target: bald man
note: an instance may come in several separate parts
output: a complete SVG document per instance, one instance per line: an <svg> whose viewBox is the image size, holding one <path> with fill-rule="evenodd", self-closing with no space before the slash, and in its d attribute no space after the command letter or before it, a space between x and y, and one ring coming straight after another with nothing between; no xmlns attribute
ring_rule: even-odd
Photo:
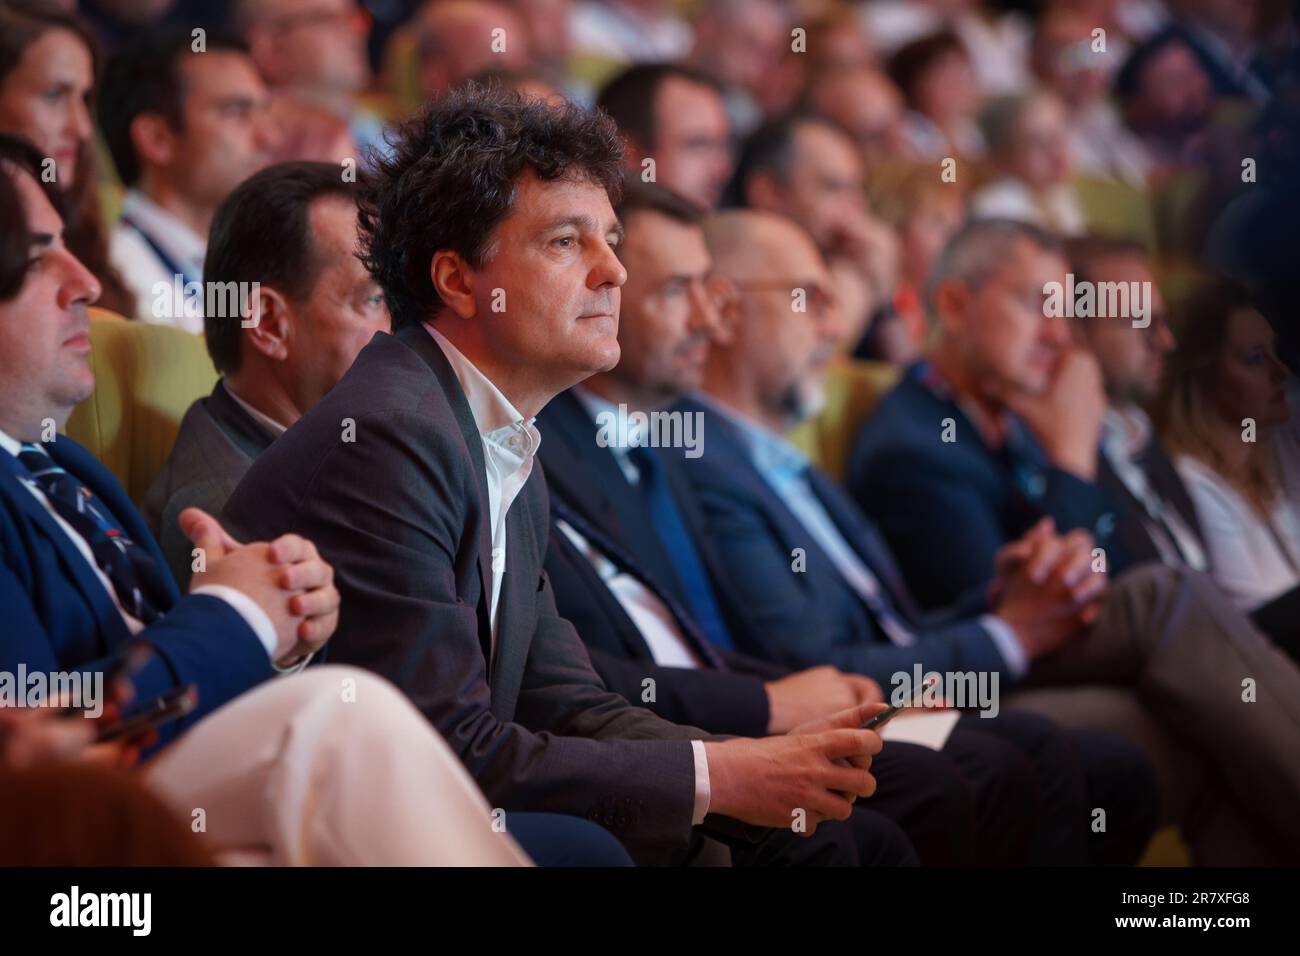
<svg viewBox="0 0 1300 956"><path fill-rule="evenodd" d="M708 452L696 458L670 458L701 508L720 600L728 617L744 622L735 632L742 651L797 667L827 664L875 678L889 696L917 669L995 688L980 705L984 716L963 716L964 724L997 735L1033 760L1043 800L1034 858L1038 863L1134 862L1155 823L1157 797L1152 771L1135 745L1102 732L1062 732L1046 718L998 710L998 681L1018 672L1032 648L1053 646L1073 630L1079 605L1063 583L1076 573L1088 552L1043 530L1019 544L1047 572L1037 584L1026 563L1007 560L998 601L983 614L961 607L931 622L921 620L891 556L873 526L848 497L782 437L794 424L816 413L822 402L824 372L839 338L830 271L810 237L790 221L770 214L734 211L709 218L705 232L717 283L727 294L705 367L702 393L675 408L700 420ZM1089 831L1086 808L1106 807L1107 832Z"/></svg>

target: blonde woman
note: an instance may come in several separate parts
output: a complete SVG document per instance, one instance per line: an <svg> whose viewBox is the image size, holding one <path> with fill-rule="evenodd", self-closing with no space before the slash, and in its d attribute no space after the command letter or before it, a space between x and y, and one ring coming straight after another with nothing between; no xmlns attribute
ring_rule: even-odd
<svg viewBox="0 0 1300 956"><path fill-rule="evenodd" d="M1241 608L1253 609L1300 585L1300 449L1285 396L1289 372L1276 354L1274 331L1238 287L1219 283L1194 297L1178 347L1171 357L1158 416L1163 438L1194 503L1210 554L1211 573Z"/></svg>

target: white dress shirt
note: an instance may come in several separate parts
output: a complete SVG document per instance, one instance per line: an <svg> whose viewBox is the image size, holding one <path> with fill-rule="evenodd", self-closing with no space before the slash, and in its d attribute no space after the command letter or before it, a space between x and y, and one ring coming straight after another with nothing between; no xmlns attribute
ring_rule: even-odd
<svg viewBox="0 0 1300 956"><path fill-rule="evenodd" d="M220 385L226 393L241 408L270 434L276 439L287 431L287 427L254 407L239 396L229 386L224 379Z"/></svg>
<svg viewBox="0 0 1300 956"><path fill-rule="evenodd" d="M561 529L592 564L638 628L657 665L695 668L701 666L702 661L682 634L672 614L664 603L638 579L617 567L567 524L561 523ZM643 443L638 422L628 421L627 444L615 443L607 448L630 485L635 486L641 481L639 471L629 456L629 450ZM572 391L596 422L599 413L619 414L616 406L590 390L577 386Z"/></svg>
<svg viewBox="0 0 1300 956"><path fill-rule="evenodd" d="M869 567L832 518L806 478L810 463L806 456L787 440L707 394L697 392L694 397L714 410L737 427L748 446L752 463L760 475L827 556L838 573L868 608L879 601L897 613L897 622L877 615L877 622L890 641L898 646L911 646L916 636L904 628L902 615ZM985 614L978 617L981 627L997 649L1010 675L1018 680L1028 672L1028 655L1015 632L1007 622L995 614Z"/></svg>
<svg viewBox="0 0 1300 956"><path fill-rule="evenodd" d="M173 301L171 290L176 286L176 273L159 256L142 235L141 230L171 258L173 266L182 273L181 286L190 281L202 283L206 241L185 223L137 190L131 189L125 196L121 221L113 228L109 241L109 258L136 299L136 318L147 323L173 325L195 334L203 334L203 312L194 315ZM169 291L165 302L159 302L154 286L162 282Z"/></svg>
<svg viewBox="0 0 1300 956"><path fill-rule="evenodd" d="M530 476L541 437L532 418L525 421L522 415L498 388L441 333L427 322L425 327L443 351L464 392L482 439L488 492L492 550L490 621L493 655L495 655L498 621L498 607L507 551L506 518L509 508Z"/></svg>
<svg viewBox="0 0 1300 956"><path fill-rule="evenodd" d="M255 601L233 587L222 585L203 585L190 591L194 595L209 595L225 601L242 617L267 650L268 657L274 658L277 640L274 627L268 615ZM124 608L110 580L98 566L88 542L62 518L36 482L23 478L22 483L43 506L85 559L113 601L131 634L138 634L145 628L145 624ZM16 458L21 450L22 443L0 430L0 449Z"/></svg>
<svg viewBox="0 0 1300 956"><path fill-rule="evenodd" d="M1287 432L1275 436L1283 483L1267 517L1261 516L1243 495L1205 463L1184 454L1174 461L1193 501L1211 559L1213 577L1241 609L1252 610L1300 584L1300 449Z"/></svg>
<svg viewBox="0 0 1300 956"><path fill-rule="evenodd" d="M534 458L542 440L532 418L526 421L504 394L440 332L429 322L424 326L444 353L465 394L483 442L492 534L493 561L490 624L492 635L492 652L495 656L500 584L506 561L506 514L531 473ZM707 760L703 742L695 739L692 743L695 772L694 824L699 824L707 814L711 796Z"/></svg>

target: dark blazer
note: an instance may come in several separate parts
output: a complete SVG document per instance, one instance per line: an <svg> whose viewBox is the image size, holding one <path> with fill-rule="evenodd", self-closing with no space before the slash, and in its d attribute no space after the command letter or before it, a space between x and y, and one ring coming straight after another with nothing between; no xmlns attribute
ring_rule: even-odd
<svg viewBox="0 0 1300 956"><path fill-rule="evenodd" d="M14 457L0 450L0 608L4 618L0 631L0 669L13 673L21 662L30 671L101 671L133 639L112 597L72 540L19 478L23 471ZM163 744L206 714L273 674L265 647L231 605L213 596L181 596L158 548L128 496L113 475L72 439L62 435L45 447L52 459L89 488L109 509L132 540L149 551L159 570L157 588L167 613L137 636L155 652L132 678L137 700L146 701L180 684L195 683L199 692L199 708L192 716L160 728Z"/></svg>
<svg viewBox="0 0 1300 956"><path fill-rule="evenodd" d="M141 504L141 512L160 545L175 578L183 588L190 581L192 544L179 529L177 519L185 508L198 507L216 516L251 464L274 441L274 436L238 405L220 380L209 396L197 400L187 411L168 459L150 486Z"/></svg>
<svg viewBox="0 0 1300 956"><path fill-rule="evenodd" d="M697 500L702 523L695 536L709 538L713 546L704 552L715 581L725 582L718 592L730 616L744 618L746 625L732 632L745 651L791 667L831 664L847 671L869 675L886 688L895 672L911 670L917 661L927 670L1000 670L1004 663L996 646L978 622L957 612L927 617L918 612L890 554L870 523L832 481L814 468L810 473L812 488L838 528L880 582L895 613L918 635L915 644L904 648L891 643L872 612L840 574L800 522L752 464L745 441L734 425L706 405L689 399L678 404L679 410L703 414L706 452L696 459L665 455ZM803 550L804 570L795 570L795 549Z"/></svg>
<svg viewBox="0 0 1300 956"><path fill-rule="evenodd" d="M916 598L928 609L946 606L975 590L985 588L994 577L994 556L1000 546L1025 534L1042 516L1052 516L1059 531L1087 528L1108 552L1113 546L1109 513L1113 506L1101 487L1050 465L1044 452L1021 425L1018 443L1028 484L1040 492L1033 498L1023 489L1007 453L992 451L956 402L921 383L927 366L920 362L910 367L898 385L885 396L856 438L846 474L846 487L858 504L880 527ZM955 441L944 442L945 419L952 419Z"/></svg>
<svg viewBox="0 0 1300 956"><path fill-rule="evenodd" d="M658 667L641 632L585 557L553 523L545 567L554 587L560 614L574 623L605 683L634 703L645 705L667 719L703 727L713 732L750 736L766 735L771 712L764 683L788 675L791 670L739 653L716 648L712 651L724 668ZM648 586L657 593L670 590L681 603L680 585L638 491L628 483L609 449L597 446L595 422L571 391L556 397L537 418L543 439L540 450L551 495L633 554L652 580ZM643 682L647 678L655 679L655 701L646 701Z"/></svg>
<svg viewBox="0 0 1300 956"><path fill-rule="evenodd" d="M227 503L225 514L235 532L259 539L293 531L310 538L333 565L342 599L340 625L330 644L331 660L369 668L393 681L446 737L494 805L507 809L565 812L597 819L626 842L682 845L690 839L695 767L688 739L706 737L703 731L668 723L605 689L572 625L558 615L543 564L549 530L547 489L539 464L507 513L508 552L505 556L495 653L489 666L492 557L483 445L466 397L442 351L422 326L374 337L339 384L258 459Z"/></svg>
<svg viewBox="0 0 1300 956"><path fill-rule="evenodd" d="M1145 509L1119 478L1106 456L1101 454L1097 482L1105 491L1111 504L1115 520L1114 540L1119 544L1109 565L1112 574L1132 564L1161 560L1161 554L1148 531ZM1140 463L1151 487L1167 506L1171 506L1204 547L1199 521L1193 503L1175 467L1154 435L1142 454Z"/></svg>

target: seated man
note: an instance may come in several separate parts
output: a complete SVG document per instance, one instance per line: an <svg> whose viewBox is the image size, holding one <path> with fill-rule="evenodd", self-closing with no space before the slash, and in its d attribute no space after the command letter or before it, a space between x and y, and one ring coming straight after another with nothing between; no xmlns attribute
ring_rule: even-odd
<svg viewBox="0 0 1300 956"><path fill-rule="evenodd" d="M797 723L839 709L866 692L879 700L880 687L867 678L823 665L799 671L737 651L729 630L746 624L717 612L705 569L686 562L697 546L688 534L669 532L696 503L688 498L678 504L660 492L661 457L707 452L706 436L692 431L658 435L674 447L635 443L655 437L648 426L621 432L616 423L645 414L647 422L676 398L699 385L716 312L705 286L711 264L698 208L661 188L628 176L617 212L626 234L617 251L630 276L622 291L619 365L556 397L538 417L552 509L552 532L546 562L560 613L576 625L597 670L611 689L667 718L718 731L756 736L784 732ZM1029 863L1036 829L1048 831L1081 815L1078 807L1039 806L1039 793L1071 793L1071 788L1044 785L1060 776L1079 776L1065 737L1032 753L1042 779L1021 749L980 730L991 722L968 717L939 750L894 742L875 760L879 789L868 805L901 824L924 864ZM1005 715L999 721L1046 725L1042 718Z"/></svg>
<svg viewBox="0 0 1300 956"><path fill-rule="evenodd" d="M324 644L336 626L338 602L330 568L306 539L290 534L269 543L238 544L210 516L194 508L181 515L181 525L204 553L205 567L183 598L120 483L74 441L53 432L93 389L86 308L99 294L98 283L64 245L58 195L40 178L41 157L23 140L0 135L0 557L0 604L7 620L0 632L0 672L37 674L91 688L80 702L93 711L104 705L104 672L125 659L135 700L145 703L176 686L195 685L199 706L189 717L163 726L143 768L145 782L184 820L200 807L209 848L281 864L521 864L527 859L507 834L496 832L487 804L445 744L391 686L364 672L333 666L271 680L277 669L291 668ZM18 753L40 753L53 734L59 755L82 762L94 734L91 720L58 720L59 700L35 700L25 693L20 703L32 709L0 720L0 752L7 767ZM591 834L585 820L521 820L510 818L514 836L536 827L545 849L557 827L579 827L573 838L591 843L595 862L627 859L604 833Z"/></svg>
<svg viewBox="0 0 1300 956"><path fill-rule="evenodd" d="M378 287L357 258L356 185L344 181L336 165L301 162L271 166L240 183L214 214L204 267L206 282L248 290L256 323L244 328L241 314L204 316L208 352L222 377L209 396L196 402L186 414L169 458L144 498L141 509L179 584L188 583L192 560L191 547L175 521L184 508L197 507L216 515L255 458L335 384L376 331L388 331L389 321Z"/></svg>
<svg viewBox="0 0 1300 956"><path fill-rule="evenodd" d="M1175 739L1196 757L1200 780L1165 780L1166 815L1187 822L1198 816L1189 797L1235 806L1255 824L1293 841L1300 833L1286 806L1299 770L1290 759L1300 727L1285 703L1300 694L1300 674L1201 575L1154 566L1128 572L1101 598L1105 577L1088 534L1078 529L1058 539L1044 516L1017 538L1008 533L983 560L993 581L977 581L952 608L922 615L909 594L985 542L996 508L981 495L1000 460L977 458L975 430L952 399L927 398L928 410L908 405L908 418L887 428L889 452L873 459L872 484L892 490L890 513L874 499L868 503L913 555L929 554L901 572L876 528L849 498L777 436L816 405L822 365L838 339L833 321L814 310L821 283L815 260L775 284L770 278L781 242L759 223L749 225L767 255L743 255L746 225L719 219L709 233L718 269L737 284L741 298L711 355L701 410L714 453L680 462L702 500L723 568L745 569L730 575L730 606L749 618L771 655L795 664L826 662L872 675L884 685L919 658L926 670L998 674L1002 682L1050 685L1031 705L1070 726L1107 726L1147 745L1148 754ZM945 340L958 329L981 344L983 361L1044 374L1047 364L1035 343L1048 323L1024 303L1054 277L1064 278L1066 263L1027 226L978 225L957 236L941 265L936 289ZM1065 514L1076 491L1092 500L1082 480L1057 467L1047 485ZM866 427L869 432L918 394L915 369ZM1074 469L1086 456L1065 437L1078 438L1056 405L1060 462ZM806 291L809 310L790 309L792 290ZM970 357L975 344L947 345L950 358ZM1270 686L1250 707L1241 706L1243 692L1253 696L1257 681ZM945 418L957 420L956 443L944 443ZM981 463L963 482L957 476L971 459ZM1009 248L996 240L1005 228L1017 237ZM894 516L900 511L912 517L907 532ZM969 371L962 381L998 381ZM987 305L975 322L976 302Z"/></svg>
<svg viewBox="0 0 1300 956"><path fill-rule="evenodd" d="M1107 493L1110 506L1102 521L1114 521L1113 546L1108 554L1112 571L1147 560L1204 571L1213 571L1194 503L1145 410L1155 399L1174 340L1167 322L1166 308L1144 249L1128 241L1086 237L1065 243L1076 285L1087 282L1095 289L1118 286L1149 289L1149 324L1139 327L1121 317L1075 318L1077 340L1094 355L1101 371L1108 404L1103 420L1097 481ZM1294 589L1252 611L1251 620L1294 658L1300 661L1300 616L1296 610L1300 590Z"/></svg>
<svg viewBox="0 0 1300 956"><path fill-rule="evenodd" d="M722 739L659 719L605 689L570 624L558 616L543 564L549 525L546 487L534 458L540 437L532 421L554 394L617 362L618 290L627 276L612 249L621 231L610 204L620 185L621 148L614 124L601 115L470 87L442 98L404 126L370 183L360 219L365 260L384 292L397 332L376 337L334 389L261 455L229 500L225 514L248 535L290 526L312 536L329 556L345 599L333 656L390 677L448 739L492 800L504 807L573 812L602 820L642 860L682 860L705 816L718 836L738 836L735 820L811 834L821 822L848 818L855 798L875 791L869 760L882 746L874 731L855 729L882 705L863 705L773 739ZM913 855L900 833L884 827L876 859L901 861ZM790 833L735 845L732 855L764 860Z"/></svg>

